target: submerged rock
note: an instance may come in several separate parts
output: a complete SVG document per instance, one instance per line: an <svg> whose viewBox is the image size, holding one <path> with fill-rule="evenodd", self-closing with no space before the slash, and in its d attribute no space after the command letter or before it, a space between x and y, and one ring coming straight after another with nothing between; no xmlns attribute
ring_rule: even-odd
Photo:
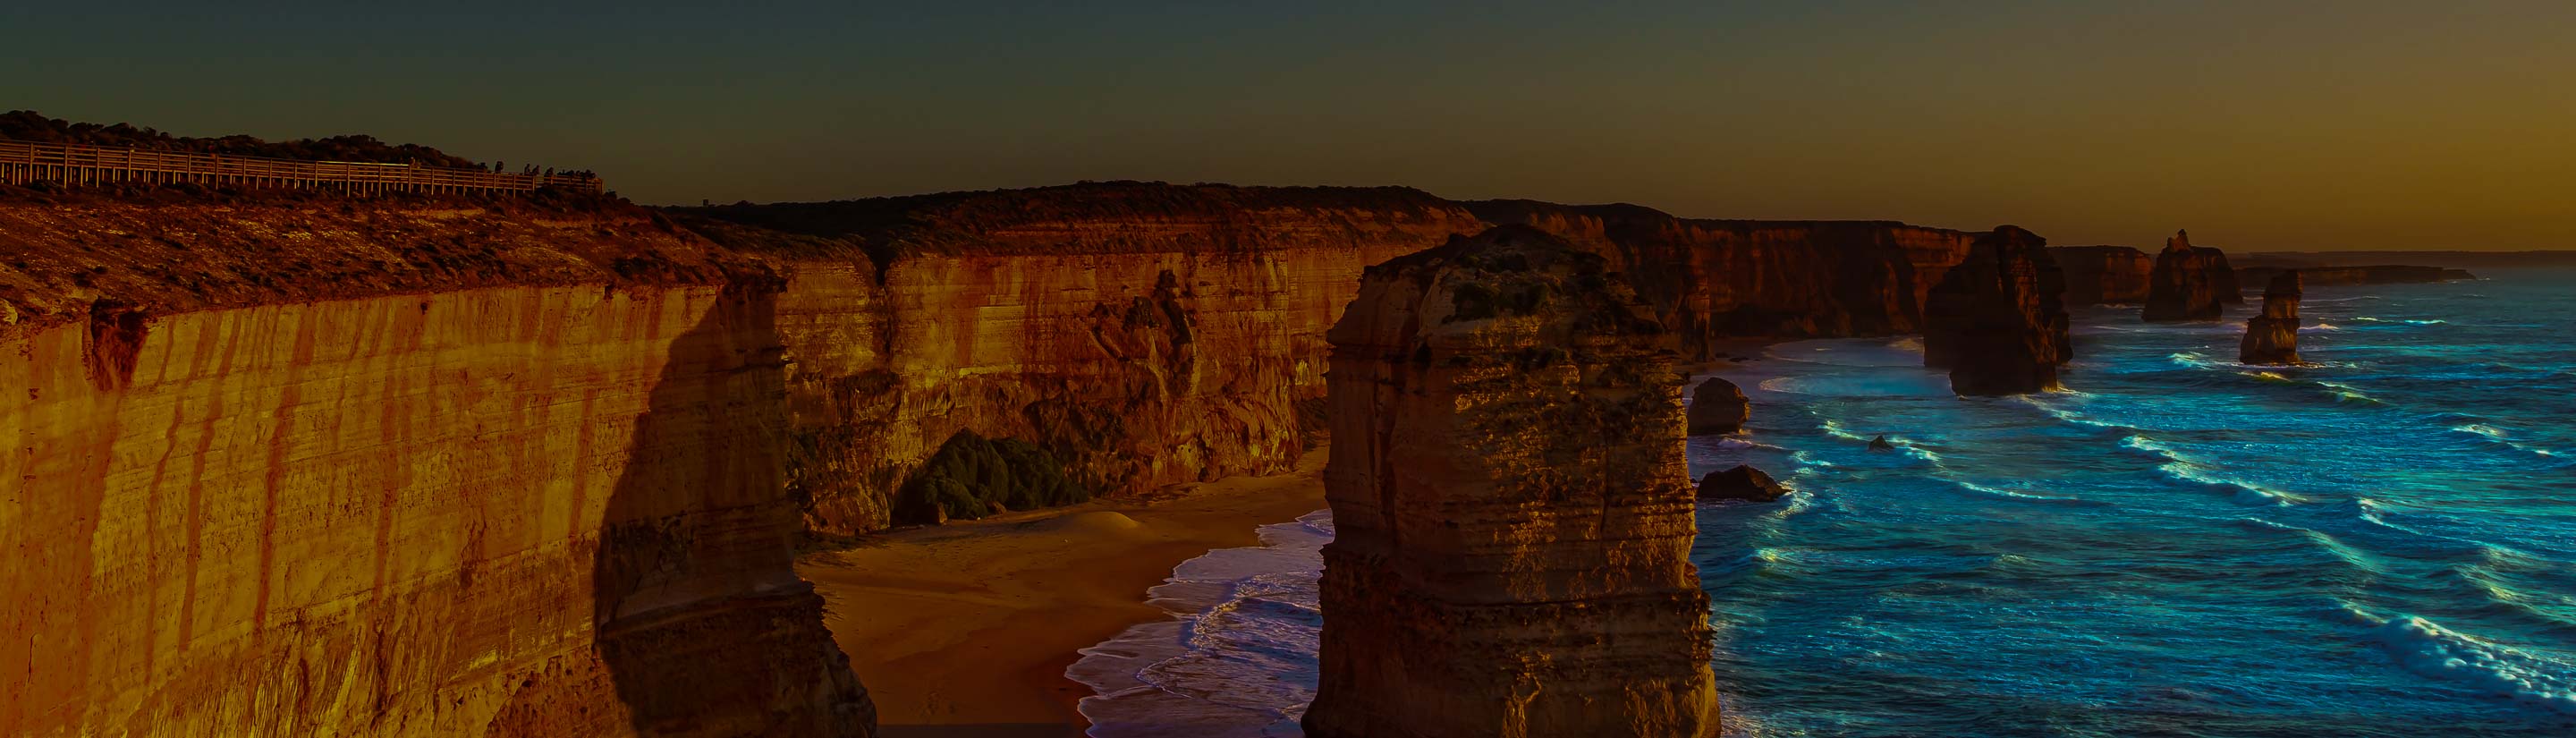
<svg viewBox="0 0 2576 738"><path fill-rule="evenodd" d="M1999 395L2042 391L2057 386L2057 368L2072 357L2069 320L2062 304L2063 276L2045 247L2045 239L2008 224L1976 239L1966 259L1948 271L1942 283L1934 289L1926 306L1925 365L1950 369L1952 389L1961 395Z"/></svg>
<svg viewBox="0 0 2576 738"><path fill-rule="evenodd" d="M2149 291L2141 319L2151 322L2215 321L2223 317L2226 304L2242 304L2242 299L2235 275L2224 253L2217 248L2192 246L2185 231L2178 231L2159 254L2149 280Z"/></svg>
<svg viewBox="0 0 2576 738"><path fill-rule="evenodd" d="M1893 451L1897 448L1883 434L1874 437L1868 442L1867 450L1872 451Z"/></svg>
<svg viewBox="0 0 2576 738"><path fill-rule="evenodd" d="M1739 430L1749 417L1749 400L1737 385L1721 377L1710 377L1694 389L1687 411L1688 431L1691 436L1732 433Z"/></svg>
<svg viewBox="0 0 2576 738"><path fill-rule="evenodd" d="M1789 492L1765 473L1748 465L1739 465L1732 468L1707 474L1698 482L1697 497L1702 500L1734 500L1758 502L1775 501Z"/></svg>
<svg viewBox="0 0 2576 738"><path fill-rule="evenodd" d="M2278 364L2293 365L2301 363L2297 350L2298 308L2302 293L2302 280L2299 270L2289 270L2273 276L2266 288L2262 314L2248 320L2246 332L2240 344L2240 362L2247 364Z"/></svg>
<svg viewBox="0 0 2576 738"><path fill-rule="evenodd" d="M1338 534L1324 550L1320 686L1302 725L1315 738L1521 736L1711 736L1719 726L1706 598L1689 555L1696 529L1684 455L1684 422L1670 333L1605 261L1532 228L1507 226L1368 268L1359 295L1330 332L1331 453L1324 481Z"/></svg>

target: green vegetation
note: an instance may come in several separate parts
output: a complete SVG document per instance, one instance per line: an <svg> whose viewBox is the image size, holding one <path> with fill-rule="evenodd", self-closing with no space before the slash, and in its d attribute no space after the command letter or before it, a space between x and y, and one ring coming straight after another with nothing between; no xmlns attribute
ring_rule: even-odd
<svg viewBox="0 0 2576 738"><path fill-rule="evenodd" d="M1000 509L1023 510L1079 503L1090 499L1093 493L1067 476L1063 464L1047 451L1019 439L986 439L970 431L960 431L947 440L898 492L896 510L898 523L926 523L946 519L977 519Z"/></svg>

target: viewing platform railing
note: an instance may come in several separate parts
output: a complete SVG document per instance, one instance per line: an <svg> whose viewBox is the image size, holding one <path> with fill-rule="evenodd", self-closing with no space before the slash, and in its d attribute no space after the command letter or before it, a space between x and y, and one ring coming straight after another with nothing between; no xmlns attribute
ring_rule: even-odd
<svg viewBox="0 0 2576 738"><path fill-rule="evenodd" d="M0 139L0 184L23 185L45 180L72 185L185 182L243 186L333 190L360 193L399 191L436 192L523 192L549 187L596 193L604 189L601 179L587 175L512 173L410 164L294 160L278 158L28 142Z"/></svg>

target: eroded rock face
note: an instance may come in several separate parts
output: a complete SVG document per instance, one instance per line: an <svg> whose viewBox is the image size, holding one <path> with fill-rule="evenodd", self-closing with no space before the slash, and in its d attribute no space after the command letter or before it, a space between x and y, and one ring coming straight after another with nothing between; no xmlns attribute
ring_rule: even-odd
<svg viewBox="0 0 2576 738"><path fill-rule="evenodd" d="M1483 229L1469 212L1418 191L1387 188L1249 188L1128 183L697 211L688 224L741 251L779 258L793 273L779 304L780 330L794 363L789 385L796 441L790 472L798 493L810 500L808 526L824 533L860 533L900 522L895 497L907 478L949 438L961 431L1034 443L1064 461L1077 482L1108 496L1236 475L1289 470L1306 448L1296 404L1323 395L1324 331L1348 303L1363 267Z"/></svg>
<svg viewBox="0 0 2576 738"><path fill-rule="evenodd" d="M2301 363L2297 350L2297 332L2299 327L2298 306L2302 296L2302 283L2300 270L2288 270L2272 276L2265 292L2262 314L2248 319L2246 333L2240 343L2240 362L2247 364L2272 364L2293 365Z"/></svg>
<svg viewBox="0 0 2576 738"><path fill-rule="evenodd" d="M415 212L361 201L349 211L257 206L0 206L0 278L17 319L0 331L0 552L0 735L868 736L874 711L819 619L821 601L790 568L799 512L780 482L787 429L779 341L771 320L777 282L633 215L555 223L467 209ZM41 276L71 258L99 260L90 303L76 309ZM379 280L287 281L257 268L331 269L347 263Z"/></svg>
<svg viewBox="0 0 2576 738"><path fill-rule="evenodd" d="M1325 477L1338 535L1325 551L1320 691L1304 719L1307 734L1324 738L1368 736L1704 736L1718 729L1705 598L1688 555L1695 528L1683 453L1683 421L1669 338L1648 307L1597 257L1529 228L1505 227L1369 268L1356 301L1331 331L1332 456Z"/></svg>
<svg viewBox="0 0 2576 738"><path fill-rule="evenodd" d="M2096 246L2049 247L2049 251L2064 273L2067 286L2063 298L2067 305L2140 304L2147 299L2154 260L2139 250L2123 246L2100 245Z"/></svg>
<svg viewBox="0 0 2576 738"><path fill-rule="evenodd" d="M2189 242L2187 231L2178 231L2159 254L2150 276L2149 292L2141 317L2150 322L2214 321L2222 318L2227 304L2241 304L2242 299L2234 272L2222 250L2210 247L2196 247Z"/></svg>
<svg viewBox="0 0 2576 738"><path fill-rule="evenodd" d="M1687 411L1688 431L1690 435L1724 434L1738 432L1749 417L1749 400L1737 385L1721 377L1710 377L1694 388Z"/></svg>
<svg viewBox="0 0 2576 738"><path fill-rule="evenodd" d="M1801 338L1904 334L1921 330L1925 298L1949 268L1964 258L1976 234L1888 222L1854 221L1763 221L1688 219L1633 205L1573 206L1517 200L1469 202L1465 205L1488 222L1529 224L1610 259L1610 268L1624 273L1677 337L1683 355L1693 360L1713 359L1720 340L1731 337Z"/></svg>
<svg viewBox="0 0 2576 738"><path fill-rule="evenodd" d="M1785 496L1788 491L1767 474L1749 465L1739 465L1729 469L1710 472L1699 481L1696 494L1700 500L1724 500L1758 502L1770 502Z"/></svg>
<svg viewBox="0 0 2576 738"><path fill-rule="evenodd" d="M1948 271L1928 302L1924 342L1926 366L1950 369L1953 391L1963 395L1996 395L2035 392L2057 387L2057 368L2073 358L2068 316L2062 305L2063 278L2040 237L2014 226L2001 226L1977 239L1965 260Z"/></svg>

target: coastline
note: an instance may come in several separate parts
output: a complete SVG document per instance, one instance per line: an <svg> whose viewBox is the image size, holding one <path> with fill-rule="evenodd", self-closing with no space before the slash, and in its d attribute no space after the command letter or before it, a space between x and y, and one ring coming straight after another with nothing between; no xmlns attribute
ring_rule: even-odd
<svg viewBox="0 0 2576 738"><path fill-rule="evenodd" d="M1258 526L1289 521L1325 507L1320 474L1326 455L1320 447L1309 452L1291 473L1262 477L1233 477L1192 486L1169 498L1112 500L878 535L850 549L802 555L796 567L826 600L825 622L875 701L885 738L1055 738L1081 735L1088 723L1074 706L1091 691L1063 675L1082 649L1110 639L1131 626L1170 617L1145 601L1146 590L1163 582L1178 564L1216 549L1259 545Z"/></svg>

